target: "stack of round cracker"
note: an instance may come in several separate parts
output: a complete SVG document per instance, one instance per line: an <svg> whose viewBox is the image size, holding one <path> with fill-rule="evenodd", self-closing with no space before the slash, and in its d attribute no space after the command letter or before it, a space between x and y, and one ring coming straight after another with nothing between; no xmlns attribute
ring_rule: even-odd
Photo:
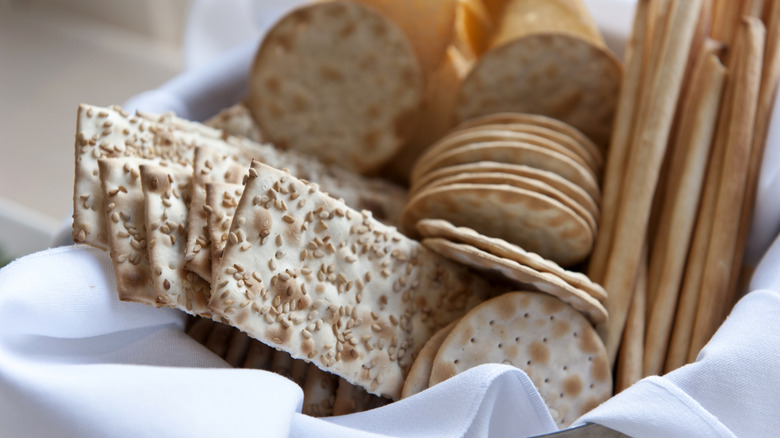
<svg viewBox="0 0 780 438"><path fill-rule="evenodd" d="M554 262L501 239L488 237L470 228L457 227L446 221L438 219L425 219L417 222L417 229L423 239L423 245L445 257L507 282L514 288L536 291L556 297L569 305L588 319L594 326L605 323L608 317L604 303L608 295L605 290L582 273L566 270Z"/></svg>
<svg viewBox="0 0 780 438"><path fill-rule="evenodd" d="M566 428L573 421L608 399L612 393L612 379L604 345L594 329L584 317L561 301L548 295L532 292L511 292L482 303L454 323L444 328L430 339L421 350L409 372L401 397L408 397L476 366L489 363L506 364L522 369L533 382L560 428Z"/></svg>
<svg viewBox="0 0 780 438"><path fill-rule="evenodd" d="M484 235L503 239L563 266L572 266L581 262L590 254L596 237L601 197L599 182L603 164L603 152L581 132L567 124L545 116L516 113L499 113L470 120L460 125L428 149L419 159L412 170L410 196L402 216L402 228L409 236L420 237L414 225L421 219L444 219L456 225L472 228Z"/></svg>

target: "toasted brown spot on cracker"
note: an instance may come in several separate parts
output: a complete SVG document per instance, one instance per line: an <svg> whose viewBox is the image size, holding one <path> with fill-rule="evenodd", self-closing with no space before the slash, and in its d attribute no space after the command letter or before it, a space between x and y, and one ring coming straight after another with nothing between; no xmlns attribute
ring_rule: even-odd
<svg viewBox="0 0 780 438"><path fill-rule="evenodd" d="M550 351L547 346L540 342L537 341L532 343L529 347L529 356L532 361L542 364L547 364L550 359Z"/></svg>
<svg viewBox="0 0 780 438"><path fill-rule="evenodd" d="M573 374L564 379L563 386L565 394L571 397L578 396L582 392L583 388L583 382L581 377L577 374Z"/></svg>
<svg viewBox="0 0 780 438"><path fill-rule="evenodd" d="M264 208L257 208L255 211L253 221L254 229L258 234L258 235L263 237L270 234L271 230L273 226L273 219L272 215L269 211Z"/></svg>

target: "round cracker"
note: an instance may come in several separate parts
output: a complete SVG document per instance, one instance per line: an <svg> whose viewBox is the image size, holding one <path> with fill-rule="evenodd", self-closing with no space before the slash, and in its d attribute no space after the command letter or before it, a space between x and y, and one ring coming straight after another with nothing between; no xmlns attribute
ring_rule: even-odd
<svg viewBox="0 0 780 438"><path fill-rule="evenodd" d="M409 397L423 391L428 388L434 358L439 348L456 324L457 320L440 329L423 345L413 363L407 376L402 390L401 399Z"/></svg>
<svg viewBox="0 0 780 438"><path fill-rule="evenodd" d="M595 236L597 232L597 218L594 213L590 211L556 188L542 181L531 178L509 174L505 174L497 172L486 172L484 173L464 173L439 179L431 182L426 188L432 188L454 184L476 184L507 185L532 191L548 196L560 202L571 209L587 222Z"/></svg>
<svg viewBox="0 0 780 438"><path fill-rule="evenodd" d="M546 272L542 272L508 259L496 256L471 245L453 242L442 238L425 238L422 242L428 248L449 259L483 272L498 275L515 283L520 287L552 295L581 312L595 325L607 322L608 313L604 305L587 293L571 285L556 275Z"/></svg>
<svg viewBox="0 0 780 438"><path fill-rule="evenodd" d="M289 148L319 157L322 161L364 173L373 171L390 159L413 132L423 97L423 80L419 63L407 38L394 22L368 6L338 0L308 5L295 10L280 20L266 36L256 56L250 77L249 109L271 142L282 148Z"/></svg>
<svg viewBox="0 0 780 438"><path fill-rule="evenodd" d="M571 285L584 291L601 302L606 302L607 294L603 287L593 281L583 273L566 270L552 261L545 259L537 254L525 250L504 240L485 236L467 227L457 227L447 221L436 219L426 219L420 221L416 224L417 229L424 238L443 238L453 242L471 245L495 256L509 259L538 271L550 273L559 277Z"/></svg>
<svg viewBox="0 0 780 438"><path fill-rule="evenodd" d="M526 165L555 173L584 189L590 195L595 198L599 192L599 186L593 175L584 167L575 161L557 152L527 143L506 141L492 141L472 144L455 148L433 158L428 162L418 162L416 169L421 169L417 174L423 174L434 171L440 168L461 164L488 161Z"/></svg>
<svg viewBox="0 0 780 438"><path fill-rule="evenodd" d="M532 132L523 132L506 129L487 129L475 128L470 130L456 132L449 134L439 141L420 158L412 173L411 178L416 179L428 171L428 167L431 162L435 162L435 158L448 151L464 146L480 143L500 141L527 143L553 151L563 155L576 162L590 173L594 180L598 180L596 168L580 155L561 143Z"/></svg>
<svg viewBox="0 0 780 438"><path fill-rule="evenodd" d="M503 363L522 369L536 386L557 424L563 428L610 397L612 392L612 379L604 346L595 331L584 317L556 298L533 292L515 292L505 294L480 304L463 317L447 337L437 353L429 382L432 386L469 369L485 363Z"/></svg>
<svg viewBox="0 0 780 438"><path fill-rule="evenodd" d="M456 113L459 120L467 120L474 117L499 112L519 112L546 115L563 121L580 130L605 151L608 144L615 112L622 71L619 61L608 51L576 37L558 33L541 33L520 38L501 45L483 55L463 82L457 98Z"/></svg>
<svg viewBox="0 0 780 438"><path fill-rule="evenodd" d="M553 118L536 114L509 112L499 112L471 118L462 122L453 129L453 131L468 129L474 127L486 125L503 125L528 124L553 130L573 139L587 150L589 155L593 157L602 167L604 160L604 153L595 143L580 131L569 124Z"/></svg>
<svg viewBox="0 0 780 438"><path fill-rule="evenodd" d="M424 175L410 186L409 195L413 194L437 180L463 173L497 172L537 179L557 188L593 213L595 217L600 217L600 197L595 199L583 189L555 173L523 165L518 165L503 163L484 161L483 162L469 163L441 168Z"/></svg>
<svg viewBox="0 0 780 438"><path fill-rule="evenodd" d="M531 191L514 187L479 184L454 184L422 191L413 197L402 214L402 225L409 234L417 236L415 225L419 220L430 218L443 219L459 226L466 226L488 235L506 240L565 266L570 266L580 262L589 254L593 246L594 234L585 221L573 211L559 202L547 196Z"/></svg>

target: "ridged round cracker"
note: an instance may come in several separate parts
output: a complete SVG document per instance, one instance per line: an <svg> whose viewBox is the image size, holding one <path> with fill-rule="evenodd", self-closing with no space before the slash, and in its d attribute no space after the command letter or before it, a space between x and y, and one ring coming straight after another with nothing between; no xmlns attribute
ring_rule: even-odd
<svg viewBox="0 0 780 438"><path fill-rule="evenodd" d="M443 153L424 163L417 164L426 170L417 173L422 174L434 171L441 168L461 164L488 161L525 165L556 173L587 191L591 196L596 197L599 191L599 185L593 174L580 164L566 156L551 150L527 143L507 141L493 141L476 143L465 146L461 146Z"/></svg>
<svg viewBox="0 0 780 438"><path fill-rule="evenodd" d="M411 196L417 193L420 189L437 180L443 178L469 172L497 172L537 179L557 188L582 205L586 207L589 211L596 212L595 216L600 216L600 197L594 198L581 187L555 173L528 166L487 161L468 163L441 168L424 175L411 185L409 192Z"/></svg>
<svg viewBox="0 0 780 438"><path fill-rule="evenodd" d="M560 202L571 209L587 222L589 226L595 235L597 231L597 216L593 215L599 213L589 211L582 205L578 203L557 188L542 181L531 178L509 174L505 174L497 172L485 172L481 173L462 173L458 175L442 178L431 182L426 188L432 188L454 184L475 184L506 185L533 191L550 197Z"/></svg>
<svg viewBox="0 0 780 438"><path fill-rule="evenodd" d="M587 150L589 154L602 166L604 162L604 152L590 139L580 131L572 126L560 120L543 115L513 112L499 112L471 118L458 124L452 131L462 130L485 125L501 125L528 124L553 130L573 139Z"/></svg>
<svg viewBox="0 0 780 438"><path fill-rule="evenodd" d="M480 271L498 275L515 283L522 288L542 292L557 297L585 315L595 325L605 323L608 317L607 311L603 304L585 292L571 285L556 275L546 272L542 272L509 259L498 257L471 245L459 243L455 243L443 238L425 238L422 243L427 247L445 257Z"/></svg>
<svg viewBox="0 0 780 438"><path fill-rule="evenodd" d="M616 57L606 50L579 38L559 33L549 34L539 33L514 40L495 48L482 56L464 81L459 92L456 113L460 121L487 114L510 111L546 115L563 121L580 130L604 150L609 142L623 69Z"/></svg>
<svg viewBox="0 0 780 438"><path fill-rule="evenodd" d="M602 173L603 159L599 156L593 156L590 151L575 139L559 131L547 127L539 126L528 123L504 123L502 124L488 124L452 130L429 148L420 156L419 161L425 161L447 150L475 141L488 141L503 140L498 133L508 132L523 135L531 135L542 138L559 146L554 149L567 155L584 165L598 177ZM547 142L533 143L542 146L546 146ZM484 140L477 139L484 136Z"/></svg>
<svg viewBox="0 0 780 438"><path fill-rule="evenodd" d="M477 128L475 129L450 133L435 144L418 160L411 175L413 181L429 171L430 163L435 162L437 157L448 151L464 146L481 143L502 141L526 143L559 153L576 162L590 173L594 180L598 180L596 168L589 163L580 155L561 143L531 132L521 132L504 129L483 129Z"/></svg>
<svg viewBox="0 0 780 438"><path fill-rule="evenodd" d="M401 398L406 398L423 391L428 388L434 358L439 348L456 324L457 320L441 329L432 336L424 345L420 350L406 377L402 391Z"/></svg>
<svg viewBox="0 0 780 438"><path fill-rule="evenodd" d="M538 271L550 273L559 277L566 282L575 287L584 291L601 302L606 302L607 294L603 287L593 281L584 274L565 269L554 262L501 239L488 237L472 229L464 227L457 227L447 221L436 219L426 219L420 221L416 224L417 229L424 238L443 238L455 243L461 243L470 245L496 256L514 261Z"/></svg>
<svg viewBox="0 0 780 438"><path fill-rule="evenodd" d="M469 227L489 236L501 238L552 260L564 266L570 266L580 262L589 254L593 246L594 236L587 223L572 210L550 197L515 187L478 184L455 184L421 191L407 204L402 217L402 223L406 232L414 236L418 235L414 227L419 220L431 218L448 220L456 225Z"/></svg>
<svg viewBox="0 0 780 438"><path fill-rule="evenodd" d="M430 382L432 386L469 369L485 363L501 363L514 366L526 372L539 391L557 424L563 428L610 397L612 392L612 379L604 346L593 328L580 314L556 298L533 292L514 292L502 295L477 306L460 320L441 346L435 358Z"/></svg>
<svg viewBox="0 0 780 438"><path fill-rule="evenodd" d="M423 80L419 62L407 38L397 25L374 9L360 4L336 0L308 5L295 10L280 20L267 35L259 50L252 69L248 105L254 117L269 140L278 146L317 156L327 163L364 173L375 170L393 156L413 132L423 99Z"/></svg>

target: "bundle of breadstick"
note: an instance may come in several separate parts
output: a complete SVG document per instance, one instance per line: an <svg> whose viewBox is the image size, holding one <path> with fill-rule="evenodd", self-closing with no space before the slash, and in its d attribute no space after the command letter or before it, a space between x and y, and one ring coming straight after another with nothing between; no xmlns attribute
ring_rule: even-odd
<svg viewBox="0 0 780 438"><path fill-rule="evenodd" d="M739 294L742 258L754 204L758 172L780 72L779 32L780 3L759 1L639 0L633 30L626 54L626 74L621 92L604 177L601 229L587 273L608 290L609 323L601 329L612 364L616 364L618 391L645 376L667 372L693 361L726 316Z"/></svg>

